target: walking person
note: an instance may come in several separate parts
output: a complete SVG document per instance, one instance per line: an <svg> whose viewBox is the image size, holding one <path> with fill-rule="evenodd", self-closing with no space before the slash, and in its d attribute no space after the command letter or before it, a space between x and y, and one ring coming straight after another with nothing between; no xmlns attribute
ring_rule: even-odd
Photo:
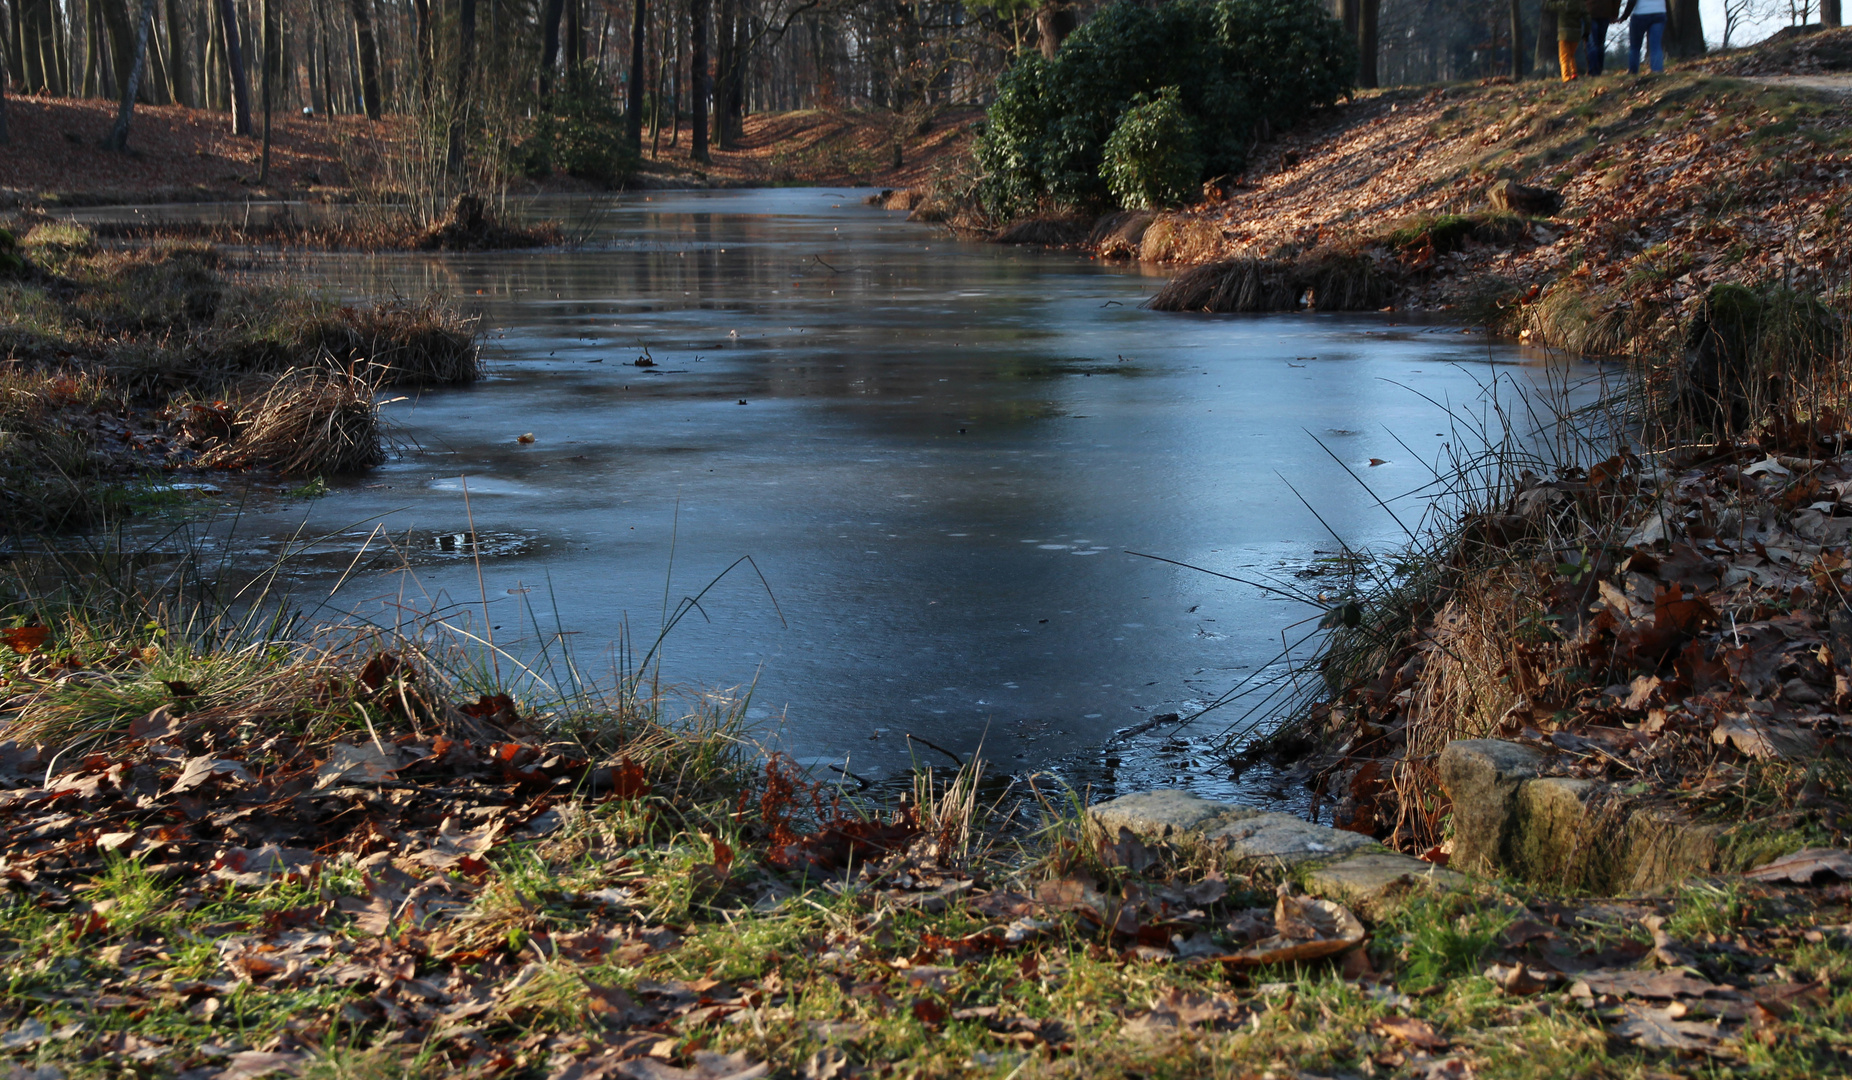
<svg viewBox="0 0 1852 1080"><path fill-rule="evenodd" d="M1639 74L1642 39L1647 42L1650 71L1655 74L1662 73L1664 66L1663 38L1668 19L1666 0L1628 0L1619 17L1628 20L1629 54L1628 65L1629 74Z"/></svg>
<svg viewBox="0 0 1852 1080"><path fill-rule="evenodd" d="M1554 12L1557 20L1558 55L1562 82L1569 82L1579 77L1577 55L1581 51L1584 34L1583 26L1587 10L1586 0L1545 0L1545 10ZM1655 0L1663 5L1664 0Z"/></svg>
<svg viewBox="0 0 1852 1080"><path fill-rule="evenodd" d="M1585 28L1584 42L1586 47L1586 73L1591 76L1603 75L1605 63L1606 40L1610 26L1617 20L1621 0L1589 0Z"/></svg>

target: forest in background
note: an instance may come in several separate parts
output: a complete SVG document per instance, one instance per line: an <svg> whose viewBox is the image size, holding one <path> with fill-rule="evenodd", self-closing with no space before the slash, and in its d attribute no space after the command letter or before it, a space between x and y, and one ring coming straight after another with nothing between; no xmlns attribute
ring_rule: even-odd
<svg viewBox="0 0 1852 1080"><path fill-rule="evenodd" d="M399 190L450 190L557 171L612 184L630 174L643 154L707 162L710 148L739 145L746 115L814 109L890 112L897 160L901 132L930 124L932 113L950 107L986 107L1018 54L1054 56L1065 38L1105 6L1094 0L408 0L0 0L0 85L7 93L120 101L132 82L136 102L220 110L238 135L258 136L265 116L404 118L386 186ZM1554 16L1540 0L1328 0L1348 39L1356 43L1358 87L1556 74ZM1697 0L1672 0L1667 50L1675 57L1698 55L1707 47ZM1786 3L1796 21L1839 22L1836 0L1729 0L1725 12L1740 21L1758 4Z"/></svg>

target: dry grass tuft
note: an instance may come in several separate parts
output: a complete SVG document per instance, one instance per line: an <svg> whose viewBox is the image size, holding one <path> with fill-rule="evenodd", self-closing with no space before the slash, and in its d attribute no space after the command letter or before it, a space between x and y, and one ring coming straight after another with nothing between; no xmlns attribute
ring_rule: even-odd
<svg viewBox="0 0 1852 1080"><path fill-rule="evenodd" d="M1213 258L1224 250L1224 238L1219 223L1185 212L1158 214L1143 231L1138 248L1140 260L1147 263L1201 263Z"/></svg>
<svg viewBox="0 0 1852 1080"><path fill-rule="evenodd" d="M1102 258L1134 258L1138 256L1145 234L1158 215L1149 211L1120 211L1103 216L1094 224L1089 240Z"/></svg>
<svg viewBox="0 0 1852 1080"><path fill-rule="evenodd" d="M1079 217L1033 217L1016 221L1003 228L994 238L996 243L1052 246L1068 246L1086 242L1090 225Z"/></svg>
<svg viewBox="0 0 1852 1080"><path fill-rule="evenodd" d="M384 460L375 385L357 372L331 367L293 369L278 377L265 394L240 411L231 441L202 455L200 463L209 467L269 466L287 477L310 477L360 472Z"/></svg>
<svg viewBox="0 0 1852 1080"><path fill-rule="evenodd" d="M1304 309L1327 311L1377 310L1394 298L1395 280L1367 254L1321 247L1291 259L1236 258L1193 268L1171 281L1145 305L1153 310L1227 313L1285 311ZM1156 222L1145 234L1148 238L1158 226Z"/></svg>

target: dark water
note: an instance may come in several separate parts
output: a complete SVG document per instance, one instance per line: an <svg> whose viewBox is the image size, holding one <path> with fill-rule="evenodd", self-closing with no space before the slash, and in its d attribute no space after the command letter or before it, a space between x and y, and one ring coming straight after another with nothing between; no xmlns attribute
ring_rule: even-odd
<svg viewBox="0 0 1852 1080"><path fill-rule="evenodd" d="M863 777L890 775L909 761L908 732L1018 771L1053 767L1085 782L1122 788L1180 784L1264 803L1292 802L1260 777L1233 782L1206 750L1238 708L1106 746L1114 732L1166 713L1191 713L1270 662L1314 610L1245 585L1127 553L1144 552L1235 575L1292 581L1337 547L1327 527L1355 547L1390 545L1401 530L1325 447L1387 501L1420 487L1454 427L1446 411L1482 416L1484 387L1498 377L1526 385L1584 377L1444 326L1396 326L1385 316L1180 317L1138 309L1162 281L1078 255L969 244L860 204L859 191L776 190L645 194L545 206L587 237L578 250L471 255L309 256L291 262L301 280L348 295L445 293L480 311L491 336L488 380L387 405L404 456L321 499L248 512L238 525L239 551L272 551L295 530L337 534L296 565L298 595L320 597L377 525L410 553L411 583L392 557L365 557L333 602L387 622L403 595L490 606L500 645L516 650L562 626L584 667L610 672L609 646L623 631L646 644L669 601L700 590L742 555L754 560L716 583L663 647L665 680L706 688L756 683L750 714L765 736L804 761L844 763ZM464 540L471 515L484 543L481 591ZM1406 522L1420 518L1419 496L1390 503Z"/></svg>

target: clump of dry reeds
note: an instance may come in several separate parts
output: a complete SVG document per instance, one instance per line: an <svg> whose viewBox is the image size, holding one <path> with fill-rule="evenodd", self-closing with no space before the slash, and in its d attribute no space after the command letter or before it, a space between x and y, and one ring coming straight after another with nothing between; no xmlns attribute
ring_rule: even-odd
<svg viewBox="0 0 1852 1080"><path fill-rule="evenodd" d="M1145 305L1152 310L1186 312L1260 312L1300 310L1343 311L1376 310L1393 300L1397 282L1366 253L1319 248L1289 259L1236 258L1195 267L1172 280Z"/></svg>
<svg viewBox="0 0 1852 1080"><path fill-rule="evenodd" d="M1128 210L1104 215L1095 222L1088 241L1101 257L1112 258L1137 257L1145 234L1158 215L1150 211Z"/></svg>
<svg viewBox="0 0 1852 1080"><path fill-rule="evenodd" d="M384 455L375 384L354 370L325 366L289 370L278 377L262 395L240 410L232 440L203 454L199 463L208 467L269 467L288 477L312 477L360 472L381 462Z"/></svg>
<svg viewBox="0 0 1852 1080"><path fill-rule="evenodd" d="M420 301L400 300L361 309L346 309L340 316L355 338L346 344L348 355L365 361L370 378L384 386L462 385L474 382L482 372L474 320L466 320L435 300Z"/></svg>
<svg viewBox="0 0 1852 1080"><path fill-rule="evenodd" d="M1064 246L1082 243L1086 240L1090 230L1089 223L1079 217L1065 216L1029 217L1012 223L1000 231L994 238L996 243L1050 246Z"/></svg>
<svg viewBox="0 0 1852 1080"><path fill-rule="evenodd" d="M447 221L429 225L410 207L387 204L354 211L340 217L310 221L285 215L258 222L225 222L103 223L92 230L96 236L145 242L200 242L233 246L272 247L338 251L435 250L494 250L555 246L565 243L567 238L557 222L511 225L492 220L473 228L457 228Z"/></svg>
<svg viewBox="0 0 1852 1080"><path fill-rule="evenodd" d="M1138 250L1140 260L1149 263L1177 262L1182 263L1202 263L1226 251L1225 239L1218 223L1188 212L1158 214L1141 233Z"/></svg>

